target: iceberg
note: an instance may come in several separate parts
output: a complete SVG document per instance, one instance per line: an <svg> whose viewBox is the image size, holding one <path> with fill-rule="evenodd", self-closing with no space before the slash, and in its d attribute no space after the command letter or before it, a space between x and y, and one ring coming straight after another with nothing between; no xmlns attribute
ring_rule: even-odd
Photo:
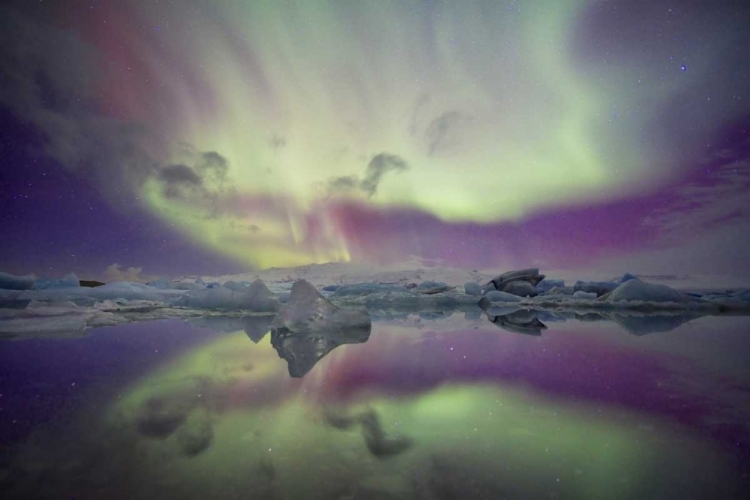
<svg viewBox="0 0 750 500"><path fill-rule="evenodd" d="M91 305L95 302L107 300L142 300L166 302L171 298L182 295L184 292L176 290L161 290L140 283L124 282L114 282L98 287L52 288L40 290L29 290L21 292L16 298L22 300L33 300L49 302L71 302L81 305Z"/></svg>
<svg viewBox="0 0 750 500"><path fill-rule="evenodd" d="M536 287L539 293L544 293L554 288L560 288L565 286L564 280L560 279L549 279L545 278L539 282Z"/></svg>
<svg viewBox="0 0 750 500"><path fill-rule="evenodd" d="M598 297L612 291L619 286L619 283L613 281L609 282L593 282L577 281L573 287L574 292L581 291L588 293L595 293Z"/></svg>
<svg viewBox="0 0 750 500"><path fill-rule="evenodd" d="M614 280L615 281L620 284L630 280L637 279L639 278L636 275L632 273L627 272L622 276Z"/></svg>
<svg viewBox="0 0 750 500"><path fill-rule="evenodd" d="M427 295L436 294L444 292L452 288L447 284L443 282L433 281L427 281L420 283L416 288L416 292Z"/></svg>
<svg viewBox="0 0 750 500"><path fill-rule="evenodd" d="M0 271L0 289L11 290L29 290L33 288L35 280L32 276L18 276L3 272Z"/></svg>
<svg viewBox="0 0 750 500"><path fill-rule="evenodd" d="M464 284L464 290L467 295L478 296L482 296L482 288L478 283L474 282L468 282Z"/></svg>
<svg viewBox="0 0 750 500"><path fill-rule="evenodd" d="M316 363L332 350L342 344L361 343L368 341L371 329L371 321L367 311L356 309L343 309L335 306L318 292L316 288L305 280L299 280L293 285L289 302L284 306L271 323L271 344L277 351L280 357L287 360L289 373L293 377L302 377L312 369Z"/></svg>
<svg viewBox="0 0 750 500"><path fill-rule="evenodd" d="M363 282L365 283L360 283L342 286L335 290L333 294L334 297L339 297L353 295L361 296L384 292L396 292L398 293L409 292L404 286L386 284L369 282Z"/></svg>
<svg viewBox="0 0 750 500"><path fill-rule="evenodd" d="M60 303L52 305L31 300L25 309L0 309L0 338L27 338L48 336L65 337L76 337L84 335L86 329L95 326L108 326L117 324L123 321L110 312L84 307L79 307L72 303Z"/></svg>
<svg viewBox="0 0 750 500"><path fill-rule="evenodd" d="M632 279L621 284L609 294L605 297L608 302L633 301L666 303L665 302L681 303L699 299L695 299L666 285L646 283L638 279Z"/></svg>
<svg viewBox="0 0 750 500"><path fill-rule="evenodd" d="M484 304L488 304L498 302L519 302L523 299L516 295L509 293L498 291L488 291L484 296L479 302L480 308Z"/></svg>
<svg viewBox="0 0 750 500"><path fill-rule="evenodd" d="M193 308L227 310L243 310L255 312L276 312L279 308L279 302L275 295L269 290L261 280L257 280L244 289L231 289L225 286L221 286L199 290L190 290L176 300L175 305Z"/></svg>
<svg viewBox="0 0 750 500"><path fill-rule="evenodd" d="M517 281L505 284L502 289L502 292L512 294L521 297L533 297L538 295L538 292L536 288L532 283L524 281Z"/></svg>
<svg viewBox="0 0 750 500"><path fill-rule="evenodd" d="M497 276L488 282L483 289L485 293L489 291L496 290L523 297L532 297L538 295L536 285L545 279L546 276L539 274L539 268L530 268L514 271L510 271Z"/></svg>
<svg viewBox="0 0 750 500"><path fill-rule="evenodd" d="M80 279L73 273L69 273L62 278L57 280L53 279L47 279L43 278L35 280L33 284L33 289L36 290L52 289L65 288L75 288L80 286Z"/></svg>

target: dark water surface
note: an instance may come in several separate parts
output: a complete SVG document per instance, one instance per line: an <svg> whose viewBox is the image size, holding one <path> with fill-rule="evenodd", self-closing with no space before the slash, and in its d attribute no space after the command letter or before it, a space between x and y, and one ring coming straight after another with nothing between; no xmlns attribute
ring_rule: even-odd
<svg viewBox="0 0 750 500"><path fill-rule="evenodd" d="M670 331L651 333L612 322L556 321L539 330L533 322L502 324L459 314L422 314L374 322L370 337L325 339L271 338L260 320L207 317L188 323L176 319L98 329L81 338L0 341L0 498L130 499L137 498L363 499L566 498L744 498L750 486L750 317L708 317L691 320Z"/></svg>

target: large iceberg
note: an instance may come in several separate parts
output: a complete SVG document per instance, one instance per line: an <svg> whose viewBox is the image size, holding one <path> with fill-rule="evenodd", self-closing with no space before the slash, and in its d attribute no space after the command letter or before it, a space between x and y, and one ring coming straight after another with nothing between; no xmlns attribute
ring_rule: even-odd
<svg viewBox="0 0 750 500"><path fill-rule="evenodd" d="M514 271L510 271L497 276L488 282L484 288L484 293L495 290L523 297L532 297L537 295L538 291L536 285L545 279L546 276L539 274L539 268L530 268Z"/></svg>
<svg viewBox="0 0 750 500"><path fill-rule="evenodd" d="M293 377L303 377L321 359L332 350L341 344L365 342L369 337L371 329L371 321L367 311L360 309L346 309L337 307L320 294L316 288L305 280L300 280L293 285L289 302L280 311L271 324L271 341L279 356L287 360L289 373Z"/></svg>

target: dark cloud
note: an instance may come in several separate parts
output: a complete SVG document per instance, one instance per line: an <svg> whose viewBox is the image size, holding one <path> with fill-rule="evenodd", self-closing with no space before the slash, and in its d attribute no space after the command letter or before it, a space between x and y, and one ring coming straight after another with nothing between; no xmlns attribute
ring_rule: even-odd
<svg viewBox="0 0 750 500"><path fill-rule="evenodd" d="M277 150L282 148L286 146L287 142L285 138L274 134L269 141L269 144L272 149Z"/></svg>
<svg viewBox="0 0 750 500"><path fill-rule="evenodd" d="M464 114L457 111L450 111L444 113L430 123L425 131L425 137L428 143L428 154L433 155L437 153L448 151L457 145L459 130L468 119Z"/></svg>
<svg viewBox="0 0 750 500"><path fill-rule="evenodd" d="M338 191L354 189L358 188L359 184L359 179L355 176L345 176L341 177L335 178L329 181L329 188L333 190L338 190Z"/></svg>
<svg viewBox="0 0 750 500"><path fill-rule="evenodd" d="M385 174L393 171L398 172L408 170L408 163L399 156L386 153L380 153L372 158L368 164L366 169L364 178L360 180L358 176L344 176L331 179L328 183L329 192L338 192L355 190L359 190L371 197L376 193L379 184Z"/></svg>
<svg viewBox="0 0 750 500"><path fill-rule="evenodd" d="M180 164L176 165L170 165L160 170L160 178L167 184L175 184L179 185L183 184L197 186L202 185L202 179L190 166Z"/></svg>
<svg viewBox="0 0 750 500"><path fill-rule="evenodd" d="M372 158L367 167L365 177L359 187L371 197L376 193L378 185L384 174L393 171L400 172L408 169L408 165L405 160L398 156L385 153L381 153Z"/></svg>
<svg viewBox="0 0 750 500"><path fill-rule="evenodd" d="M432 101L429 94L425 93L418 97L414 104L409 123L409 135L417 140L426 142L427 151L430 156L449 152L459 146L463 135L467 134L466 128L473 120L471 116L457 110L444 111L435 118L429 119L440 112L434 109L435 105L431 106Z"/></svg>
<svg viewBox="0 0 750 500"><path fill-rule="evenodd" d="M186 163L174 164L160 167L154 177L162 184L162 191L165 197L187 203L194 207L203 208L203 214L198 218L207 219L215 219L222 215L232 215L233 199L236 193L227 180L227 174L229 167L228 161L216 151L200 152L188 145L183 144L182 156Z"/></svg>
<svg viewBox="0 0 750 500"><path fill-rule="evenodd" d="M228 170L228 160L215 151L201 152L197 167L200 171L207 172L211 172L218 178L223 180L225 177Z"/></svg>
<svg viewBox="0 0 750 500"><path fill-rule="evenodd" d="M166 197L174 199L184 198L188 197L190 193L200 192L203 186L203 180L191 167L181 164L167 166L161 169L158 176L163 183L163 192Z"/></svg>

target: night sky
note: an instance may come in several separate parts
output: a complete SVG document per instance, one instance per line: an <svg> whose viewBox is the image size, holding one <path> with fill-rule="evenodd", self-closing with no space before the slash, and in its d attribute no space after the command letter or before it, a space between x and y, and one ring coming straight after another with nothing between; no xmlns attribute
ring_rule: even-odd
<svg viewBox="0 0 750 500"><path fill-rule="evenodd" d="M259 268L339 261L397 263L418 257L469 268L538 266L542 268L726 275L750 279L750 47L750 6L746 1L656 0L458 1L73 1L4 1L0 11L0 271L57 276L73 270L82 277L137 280L159 275L234 273Z"/></svg>

